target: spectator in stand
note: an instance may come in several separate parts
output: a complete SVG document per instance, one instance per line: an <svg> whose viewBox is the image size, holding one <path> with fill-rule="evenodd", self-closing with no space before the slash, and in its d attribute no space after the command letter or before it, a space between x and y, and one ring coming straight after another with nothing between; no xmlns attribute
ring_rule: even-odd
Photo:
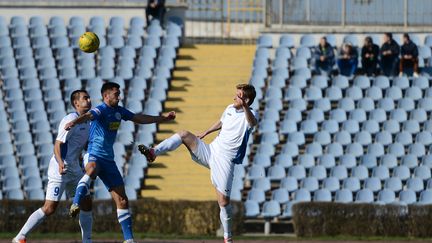
<svg viewBox="0 0 432 243"><path fill-rule="evenodd" d="M409 35L406 32L403 36L403 44L401 47L401 55L399 69L399 76L403 76L404 73L409 75L413 72L413 77L418 77L418 49L415 43L413 43L410 39Z"/></svg>
<svg viewBox="0 0 432 243"><path fill-rule="evenodd" d="M353 47L351 43L347 42L348 43L344 43L341 49L339 54L339 58L337 62L339 68L340 74L348 77L352 76L355 72L357 68L358 62L358 55L357 48Z"/></svg>
<svg viewBox="0 0 432 243"><path fill-rule="evenodd" d="M369 37L366 37L364 41L364 45L362 48L361 57L362 67L365 73L369 76L376 75L378 70L377 67L378 63L379 47L378 45L374 44L372 38L368 36Z"/></svg>
<svg viewBox="0 0 432 243"><path fill-rule="evenodd" d="M332 71L333 66L335 62L334 50L332 46L328 43L326 37L322 37L318 46L315 50L314 56L315 62L315 69L318 74L322 72L329 73Z"/></svg>
<svg viewBox="0 0 432 243"><path fill-rule="evenodd" d="M382 46L380 52L381 50L380 56L381 54L381 67L384 74L384 75L389 76L393 76L396 74L398 61L399 61L399 55L400 49L398 44L393 40L392 35L391 33L385 33L384 36L384 42Z"/></svg>
<svg viewBox="0 0 432 243"><path fill-rule="evenodd" d="M146 17L147 25L149 25L149 17L151 14L152 18L153 19L158 19L160 22L162 26L164 21L165 7L165 0L148 0L147 2L146 13Z"/></svg>

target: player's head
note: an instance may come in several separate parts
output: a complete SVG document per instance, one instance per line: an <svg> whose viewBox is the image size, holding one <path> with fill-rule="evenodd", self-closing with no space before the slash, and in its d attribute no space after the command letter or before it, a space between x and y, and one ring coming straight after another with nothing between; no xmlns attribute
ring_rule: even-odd
<svg viewBox="0 0 432 243"><path fill-rule="evenodd" d="M79 89L81 90L76 90L71 93L70 100L71 104L77 111L79 110L85 112L87 112L91 107L91 100L89 95L87 91L85 90Z"/></svg>
<svg viewBox="0 0 432 243"><path fill-rule="evenodd" d="M327 44L327 38L326 37L322 37L321 36L320 41L319 43L321 47L325 47Z"/></svg>
<svg viewBox="0 0 432 243"><path fill-rule="evenodd" d="M243 98L247 103L250 106L253 102L256 96L256 92L254 86L247 84L240 84L236 86L236 94L234 98L234 107L238 109L241 108L241 104L240 101L241 101L240 97L244 97Z"/></svg>
<svg viewBox="0 0 432 243"><path fill-rule="evenodd" d="M107 105L112 106L117 106L120 100L120 88L119 84L111 82L107 82L103 84L101 89L101 93L103 100Z"/></svg>
<svg viewBox="0 0 432 243"><path fill-rule="evenodd" d="M366 46L370 46L374 44L373 41L373 39L369 36L367 36L364 40L364 45Z"/></svg>
<svg viewBox="0 0 432 243"><path fill-rule="evenodd" d="M392 40L392 33L390 33L388 32L384 34L384 43L389 42Z"/></svg>
<svg viewBox="0 0 432 243"><path fill-rule="evenodd" d="M409 34L405 33L403 35L403 43L407 44L408 43L410 42L410 38Z"/></svg>

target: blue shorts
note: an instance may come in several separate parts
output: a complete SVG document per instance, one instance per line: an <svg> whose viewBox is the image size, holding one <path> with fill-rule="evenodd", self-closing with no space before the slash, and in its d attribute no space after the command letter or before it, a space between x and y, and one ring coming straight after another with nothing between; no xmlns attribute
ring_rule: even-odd
<svg viewBox="0 0 432 243"><path fill-rule="evenodd" d="M102 181L105 185L108 190L109 191L110 191L114 188L120 186L124 186L124 182L115 162L116 161L111 161L104 159L91 155L89 155L88 161L91 162L95 162L97 167L97 175Z"/></svg>

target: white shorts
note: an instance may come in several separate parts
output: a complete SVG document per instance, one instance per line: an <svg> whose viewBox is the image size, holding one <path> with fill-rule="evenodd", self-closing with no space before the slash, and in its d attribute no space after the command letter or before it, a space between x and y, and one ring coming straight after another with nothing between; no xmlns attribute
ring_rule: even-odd
<svg viewBox="0 0 432 243"><path fill-rule="evenodd" d="M233 178L234 172L234 168L235 164L231 162L231 159L224 155L214 146L206 144L202 140L197 138L197 147L195 151L191 151L191 156L194 161L201 165L206 167L210 169L210 175L212 183L219 192L228 197L230 196Z"/></svg>
<svg viewBox="0 0 432 243"><path fill-rule="evenodd" d="M67 173L61 176L58 170L58 164L56 160L52 158L49 165L48 172L48 181L45 200L54 201L60 201L64 191L66 194L66 198L73 198L75 194L77 184L80 180L84 174L84 172L79 170L71 171L67 171Z"/></svg>

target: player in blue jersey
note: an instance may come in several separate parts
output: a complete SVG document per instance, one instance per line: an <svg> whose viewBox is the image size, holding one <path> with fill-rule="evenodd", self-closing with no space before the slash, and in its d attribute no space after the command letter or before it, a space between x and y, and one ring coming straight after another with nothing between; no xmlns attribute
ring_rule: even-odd
<svg viewBox="0 0 432 243"><path fill-rule="evenodd" d="M122 229L125 243L129 243L134 242L132 230L132 221L128 206L128 199L125 192L123 179L115 163L113 147L118 129L122 120L129 120L139 124L159 123L175 119L175 111L161 116L152 116L141 114L135 114L125 108L118 105L120 98L120 87L117 83L108 82L102 85L101 92L103 99L103 103L94 108L72 121L66 124L65 129L69 129L78 124L91 120L88 150L88 162L86 165L86 173L81 179L77 187L75 196L70 211L70 216L75 217L80 210L79 206L82 199L89 194L89 186L92 180L99 176L111 194L113 199L116 202L118 219Z"/></svg>
<svg viewBox="0 0 432 243"><path fill-rule="evenodd" d="M181 131L166 139L153 148L148 148L143 145L139 145L139 149L147 158L149 162L154 161L157 156L176 149L183 143L188 149L194 161L210 169L211 180L216 190L216 194L220 210L220 218L224 232L224 243L233 243L231 229L232 207L230 203L230 197L235 164L241 164L246 152L248 138L254 127L257 123L257 114L253 109L249 107L254 101L256 94L255 88L251 85L247 84L240 84L236 86L236 91L233 104L228 105L221 117L214 125L202 133L196 136L190 132L186 131ZM205 136L219 130L221 131L211 144L205 144L202 140Z"/></svg>

